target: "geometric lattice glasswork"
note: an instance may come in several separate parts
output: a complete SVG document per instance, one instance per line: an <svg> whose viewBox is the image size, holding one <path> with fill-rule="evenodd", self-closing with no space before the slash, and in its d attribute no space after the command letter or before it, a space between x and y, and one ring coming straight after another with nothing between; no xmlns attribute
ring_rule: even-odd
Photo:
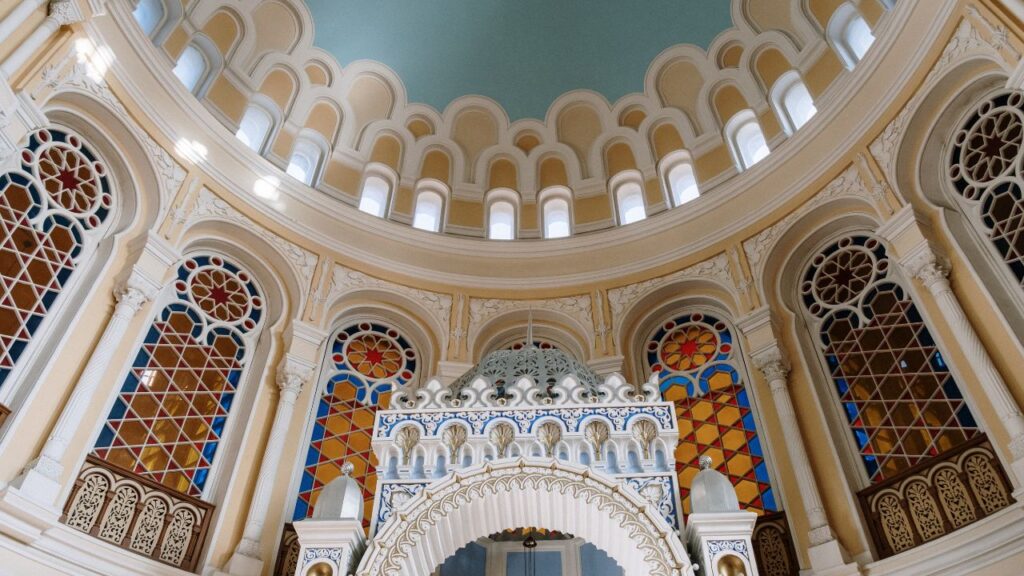
<svg viewBox="0 0 1024 576"><path fill-rule="evenodd" d="M647 366L658 375L663 399L674 403L680 434L680 442L676 449L676 467L685 514L690 512L689 488L695 475L700 471L699 456L709 455L719 471L727 476L734 486L742 508L759 514L776 511L777 507L748 395L737 357L738 352L731 332L725 323L705 313L691 313L665 323L658 328L646 344Z"/></svg>
<svg viewBox="0 0 1024 576"><path fill-rule="evenodd" d="M197 497L201 495L220 442L251 348L249 344L257 335L264 312L260 293L250 274L220 256L202 255L190 257L180 267L174 285L174 299L159 312L133 362L96 443L94 453L100 458L184 494Z"/></svg>
<svg viewBox="0 0 1024 576"><path fill-rule="evenodd" d="M105 167L78 136L53 128L34 132L20 155L21 170L0 174L0 386L2 386L69 280L77 265L98 240L100 230L109 218L113 201Z"/></svg>
<svg viewBox="0 0 1024 576"><path fill-rule="evenodd" d="M293 520L300 520L311 516L321 489L340 474L342 465L348 461L355 467L351 476L361 485L365 505L364 526L369 527L377 480L376 461L371 448L371 440L376 412L379 406L386 406L392 390L411 381L416 373L417 355L407 339L396 330L376 323L364 322L340 330L332 339L328 355L324 388L316 409L310 443L303 469Z"/></svg>
<svg viewBox="0 0 1024 576"><path fill-rule="evenodd" d="M890 272L890 262L880 241L865 235L851 235L832 243L812 259L800 288L803 301L817 332L826 363L857 446L871 481L875 483L940 454L977 435L979 429L936 344L915 305L900 283Z"/></svg>
<svg viewBox="0 0 1024 576"><path fill-rule="evenodd" d="M949 175L952 183L962 200L973 224L981 229L1010 270L1019 285L1024 287L1024 198L1022 194L1024 183L1024 95L1020 91L1000 92L985 100L965 122L955 136L950 158Z"/></svg>

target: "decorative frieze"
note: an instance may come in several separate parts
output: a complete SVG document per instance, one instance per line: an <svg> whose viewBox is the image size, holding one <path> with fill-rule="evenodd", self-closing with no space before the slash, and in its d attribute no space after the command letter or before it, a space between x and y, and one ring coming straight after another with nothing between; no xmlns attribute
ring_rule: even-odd
<svg viewBox="0 0 1024 576"><path fill-rule="evenodd" d="M532 300L486 299L471 298L469 304L469 316L470 320L469 333L471 340L487 322L508 312L531 309L538 310L548 310L566 315L575 320L589 332L593 328L592 301L590 295L578 295L559 298Z"/></svg>
<svg viewBox="0 0 1024 576"><path fill-rule="evenodd" d="M187 228L202 221L219 219L235 223L264 239L282 254L292 267L297 277L301 279L303 286L310 286L317 261L317 255L271 232L240 212L206 188L202 188L199 192L195 205L185 223Z"/></svg>
<svg viewBox="0 0 1024 576"><path fill-rule="evenodd" d="M330 302L349 292L365 289L377 289L401 295L421 304L437 323L446 333L449 328L452 309L452 299L450 295L409 287L379 279L336 263L331 278L331 283L324 301Z"/></svg>

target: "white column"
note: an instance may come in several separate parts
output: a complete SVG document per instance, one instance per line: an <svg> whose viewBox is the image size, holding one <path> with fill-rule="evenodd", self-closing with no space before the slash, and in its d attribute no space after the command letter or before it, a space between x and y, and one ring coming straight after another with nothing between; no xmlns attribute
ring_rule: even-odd
<svg viewBox="0 0 1024 576"><path fill-rule="evenodd" d="M901 264L908 273L922 282L936 301L937 307L956 337L956 341L966 357L971 372L974 373L1010 437L1009 446L1013 460L1011 466L1016 482L1017 491L1021 491L1024 483L1024 417L956 297L948 280L949 264L939 259L927 243L922 243L902 260Z"/></svg>
<svg viewBox="0 0 1024 576"><path fill-rule="evenodd" d="M23 496L33 499L40 506L55 507L62 488L61 479L64 470L62 463L70 443L74 436L81 433L82 422L90 403L98 388L115 352L121 344L130 323L142 306L157 294L159 286L136 270L115 293L117 301L114 312L61 413L58 420L38 458L34 460L13 485L20 489Z"/></svg>
<svg viewBox="0 0 1024 576"><path fill-rule="evenodd" d="M813 570L817 573L857 573L856 565L847 565L847 554L835 538L827 518L798 424L788 387L789 364L778 345L773 343L752 355L752 361L765 377L772 393L776 411L784 436L789 459L789 466L794 473L809 523L809 554ZM849 570L842 569L848 566Z"/></svg>
<svg viewBox="0 0 1024 576"><path fill-rule="evenodd" d="M0 75L5 79L9 78L21 68L61 26L83 21L84 17L74 0L51 0L48 7L48 16L6 59L0 66ZM0 33L4 26L9 26L15 27L23 23L24 19L40 3L32 0L28 0L19 5L11 15L0 23ZM6 37L1 32L0 37Z"/></svg>
<svg viewBox="0 0 1024 576"><path fill-rule="evenodd" d="M243 533L243 537L227 565L227 573L240 576L245 575L258 576L262 570L262 561L260 557L261 540L274 486L274 479L278 472L288 428L292 420L296 401L305 383L311 378L313 371L313 364L289 355L279 369L277 375L277 383L280 389L280 396L263 456L262 461Z"/></svg>

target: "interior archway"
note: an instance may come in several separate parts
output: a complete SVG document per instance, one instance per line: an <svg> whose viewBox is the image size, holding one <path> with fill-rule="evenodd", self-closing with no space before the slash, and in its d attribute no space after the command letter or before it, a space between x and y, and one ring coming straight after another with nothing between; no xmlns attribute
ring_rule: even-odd
<svg viewBox="0 0 1024 576"><path fill-rule="evenodd" d="M607 553L581 538L562 532L535 527L527 528L511 528L479 538L467 543L435 569L433 576L551 576L622 576L623 570Z"/></svg>
<svg viewBox="0 0 1024 576"><path fill-rule="evenodd" d="M594 470L550 459L521 459L487 464L453 474L425 489L405 505L399 522L391 522L373 539L356 572L358 576L427 575L465 544L481 536L501 531L510 526L541 526L578 536L602 550L622 568L625 576L693 576L693 570L682 543L662 518L648 510L644 499L632 490Z"/></svg>

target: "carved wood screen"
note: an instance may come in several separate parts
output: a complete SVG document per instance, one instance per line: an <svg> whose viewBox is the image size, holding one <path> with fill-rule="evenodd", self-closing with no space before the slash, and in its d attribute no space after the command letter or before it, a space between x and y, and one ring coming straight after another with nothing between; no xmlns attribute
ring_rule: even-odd
<svg viewBox="0 0 1024 576"><path fill-rule="evenodd" d="M757 520L752 538L752 542L758 567L758 571L761 576L797 576L800 572L799 564L785 511L761 515Z"/></svg>
<svg viewBox="0 0 1024 576"><path fill-rule="evenodd" d="M1011 485L987 437L982 434L939 456L907 469L879 483L862 490L858 495L861 507L868 520L871 534L880 558L891 556L942 536L996 513L1014 502L1011 496Z"/></svg>

